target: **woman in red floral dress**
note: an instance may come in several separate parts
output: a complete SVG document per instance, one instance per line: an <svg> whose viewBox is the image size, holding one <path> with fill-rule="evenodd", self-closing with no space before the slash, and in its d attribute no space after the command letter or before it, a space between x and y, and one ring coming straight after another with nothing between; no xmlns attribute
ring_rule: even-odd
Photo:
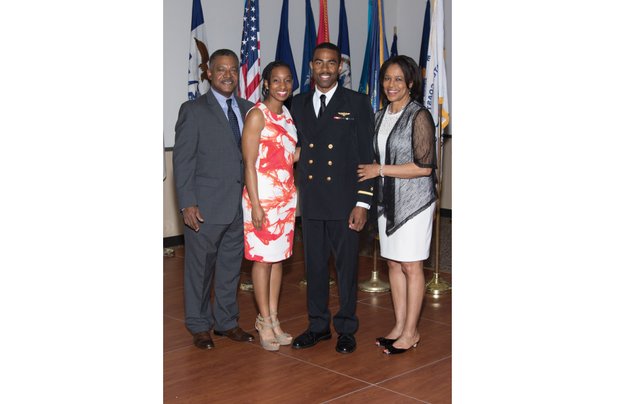
<svg viewBox="0 0 620 404"><path fill-rule="evenodd" d="M282 261L292 255L297 197L293 172L293 163L298 160L299 153L296 148L297 140L297 133L290 114L284 103L291 96L293 79L290 67L285 63L277 61L269 64L263 71L263 101L258 103L248 112L244 125L242 140L242 148L245 167L245 185L243 193L243 199L245 258L254 262L252 270L252 278L255 298L259 311L255 326L259 334L262 347L270 351L277 351L280 345L289 345L292 340L291 335L282 331L277 317L277 313L282 276Z"/></svg>

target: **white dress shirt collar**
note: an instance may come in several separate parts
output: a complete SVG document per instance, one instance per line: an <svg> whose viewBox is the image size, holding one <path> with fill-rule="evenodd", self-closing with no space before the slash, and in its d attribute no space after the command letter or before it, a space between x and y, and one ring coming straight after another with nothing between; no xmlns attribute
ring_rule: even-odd
<svg viewBox="0 0 620 404"><path fill-rule="evenodd" d="M240 131L243 131L244 124L241 113L240 108L234 95L234 94L229 97L228 98L221 94L215 90L212 90L214 96L215 96L216 100L222 109L226 118L228 109L227 100L232 99L232 104L233 111L236 116L240 127Z"/></svg>
<svg viewBox="0 0 620 404"><path fill-rule="evenodd" d="M336 85L326 93L323 93L315 86L315 91L313 97L313 104L315 113L318 117L318 112L320 108L320 96L323 94L327 95L326 96L325 104L328 105L330 101L338 87L338 86L337 82Z"/></svg>

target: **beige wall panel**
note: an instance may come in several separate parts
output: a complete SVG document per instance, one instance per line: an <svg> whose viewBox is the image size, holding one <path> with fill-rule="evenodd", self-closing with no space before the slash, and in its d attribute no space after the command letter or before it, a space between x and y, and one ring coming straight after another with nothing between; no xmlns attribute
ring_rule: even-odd
<svg viewBox="0 0 620 404"><path fill-rule="evenodd" d="M165 151L166 177L163 183L164 211L164 222L164 238L176 236L183 234L183 224L181 215L178 213L179 209L177 201L173 175L172 151Z"/></svg>

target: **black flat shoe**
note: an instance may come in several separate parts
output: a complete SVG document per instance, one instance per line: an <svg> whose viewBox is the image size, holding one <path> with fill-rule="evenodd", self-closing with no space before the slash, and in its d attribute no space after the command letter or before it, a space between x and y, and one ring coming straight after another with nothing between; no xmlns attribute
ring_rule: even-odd
<svg viewBox="0 0 620 404"><path fill-rule="evenodd" d="M383 353L388 354L401 354L406 352L412 349L413 348L417 348L418 345L420 341L418 340L415 344L410 347L405 349L403 348L397 348L392 345L388 345L383 351Z"/></svg>
<svg viewBox="0 0 620 404"><path fill-rule="evenodd" d="M377 337L375 341L376 346L381 347L386 347L393 344L396 340L397 339L392 339L381 337Z"/></svg>

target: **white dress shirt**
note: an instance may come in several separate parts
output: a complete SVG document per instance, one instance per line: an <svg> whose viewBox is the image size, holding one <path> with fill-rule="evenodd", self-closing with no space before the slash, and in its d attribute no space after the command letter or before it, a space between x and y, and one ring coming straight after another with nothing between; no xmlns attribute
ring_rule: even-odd
<svg viewBox="0 0 620 404"><path fill-rule="evenodd" d="M327 92L326 93L322 93L318 88L319 87L315 87L315 91L313 97L313 104L316 116L318 117L318 111L319 113L321 103L320 98L321 95L324 94L326 95L325 103L326 107L329 103L335 92L338 87L338 83L334 87Z"/></svg>
<svg viewBox="0 0 620 404"><path fill-rule="evenodd" d="M227 111L228 111L227 99L232 99L232 107L238 121L240 129L240 133L244 132L243 131L244 123L241 114L241 112L235 97L232 95L227 98L215 90L213 90L213 94L221 107L227 119L228 119Z"/></svg>

